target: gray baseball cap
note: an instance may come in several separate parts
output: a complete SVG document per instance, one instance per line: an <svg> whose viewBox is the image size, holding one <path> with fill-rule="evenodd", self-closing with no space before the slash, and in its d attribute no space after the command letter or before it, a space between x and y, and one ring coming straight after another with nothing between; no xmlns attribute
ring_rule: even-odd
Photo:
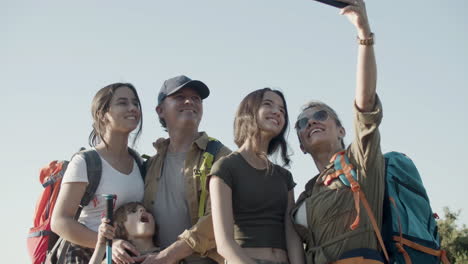
<svg viewBox="0 0 468 264"><path fill-rule="evenodd" d="M184 75L180 75L169 79L164 82L159 92L158 99L158 105L160 105L165 98L170 95L185 87L189 87L195 90L203 100L209 96L210 92L207 86L202 82L198 80L193 80L188 77Z"/></svg>

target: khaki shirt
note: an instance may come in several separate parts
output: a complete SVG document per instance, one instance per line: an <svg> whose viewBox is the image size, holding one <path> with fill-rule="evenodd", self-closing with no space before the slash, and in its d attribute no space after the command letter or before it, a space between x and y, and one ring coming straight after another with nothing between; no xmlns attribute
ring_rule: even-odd
<svg viewBox="0 0 468 264"><path fill-rule="evenodd" d="M296 230L306 244L306 260L308 264L316 264L329 263L337 260L344 253L353 249L362 248L378 249L378 242L366 212L361 202L360 223L356 230L351 230L350 226L356 218L356 211L353 196L353 192L337 178L328 186L323 184L325 177L335 171L331 162L323 172L315 177L306 185L306 189L299 197L291 213L291 217L296 213L300 205L305 202L308 228L295 223ZM347 149L346 152L357 173L358 182L367 199L374 214L378 225L381 226L384 189L384 170L385 164L380 145L380 136L378 127L382 119L382 109L380 101L377 96L374 109L370 112L360 112L355 106L354 119L355 139Z"/></svg>
<svg viewBox="0 0 468 264"><path fill-rule="evenodd" d="M185 198L188 204L192 226L189 230L185 230L178 238L184 241L197 253L203 256L207 256L218 261L222 261L222 258L216 253L214 235L211 216L211 206L208 198L207 200L205 216L198 218L199 197L201 192L200 180L195 177L195 173L200 167L202 160L202 156L207 146L209 139L208 135L204 132L200 132L198 137L193 143L187 154L183 171L185 178L186 194ZM154 193L157 191L158 183L162 174L162 169L169 144L169 139L157 141L154 145L158 153L147 161L147 171L145 179L144 205L150 210L155 202L155 197ZM215 161L222 157L232 153L227 147L223 145L215 157Z"/></svg>

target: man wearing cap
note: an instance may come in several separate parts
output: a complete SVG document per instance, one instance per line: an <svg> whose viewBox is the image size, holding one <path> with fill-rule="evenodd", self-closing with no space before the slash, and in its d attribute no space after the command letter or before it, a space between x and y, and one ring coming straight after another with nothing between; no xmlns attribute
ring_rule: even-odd
<svg viewBox="0 0 468 264"><path fill-rule="evenodd" d="M200 180L195 176L195 172L200 168L202 157L209 140L207 133L197 131L203 114L203 99L207 98L210 92L208 88L203 82L191 79L183 75L166 80L162 86L158 96L158 104L156 109L161 125L169 133L169 138L153 143L158 153L148 160L145 184L144 204L153 214L159 228L157 232L159 244L163 250L158 255L151 255L142 263L176 263L183 259L186 264L217 263L212 260L222 261L222 259L216 252L211 217L208 212L204 217L198 217L200 187ZM223 145L215 157L215 160L232 152ZM210 211L209 198L205 210Z"/></svg>

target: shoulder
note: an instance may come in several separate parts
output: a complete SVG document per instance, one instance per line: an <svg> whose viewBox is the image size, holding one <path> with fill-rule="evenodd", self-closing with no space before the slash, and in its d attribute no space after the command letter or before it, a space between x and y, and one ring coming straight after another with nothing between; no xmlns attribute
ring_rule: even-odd
<svg viewBox="0 0 468 264"><path fill-rule="evenodd" d="M77 154L73 156L71 160L67 166L67 168L63 177L62 183L71 182L88 182L87 177L87 166L86 161L83 155L79 154Z"/></svg>
<svg viewBox="0 0 468 264"><path fill-rule="evenodd" d="M221 146L215 158L215 159L219 159L223 157L227 156L233 152L227 147L220 142Z"/></svg>
<svg viewBox="0 0 468 264"><path fill-rule="evenodd" d="M236 165L236 164L238 165L239 160L238 153L234 152L232 152L224 156L222 156L214 163L213 167L220 168L230 168Z"/></svg>
<svg viewBox="0 0 468 264"><path fill-rule="evenodd" d="M86 161L84 155L85 154L80 153L76 153L72 158L70 161L69 165L73 164L74 165L82 165L86 166Z"/></svg>
<svg viewBox="0 0 468 264"><path fill-rule="evenodd" d="M274 168L276 172L277 173L283 176L284 177L292 177L292 176L291 172L287 169L279 165L275 164L274 163Z"/></svg>
<svg viewBox="0 0 468 264"><path fill-rule="evenodd" d="M200 132L198 138L193 142L201 148L203 152L207 150L207 149L211 147L208 145L212 144L211 148L213 145L216 150L215 151L215 160L216 160L231 153L232 151L227 147L219 140L216 138L211 137L205 132Z"/></svg>
<svg viewBox="0 0 468 264"><path fill-rule="evenodd" d="M286 169L285 168L275 164L275 172L279 174L288 187L288 190L290 190L294 188L296 184L294 181L294 180L290 171Z"/></svg>

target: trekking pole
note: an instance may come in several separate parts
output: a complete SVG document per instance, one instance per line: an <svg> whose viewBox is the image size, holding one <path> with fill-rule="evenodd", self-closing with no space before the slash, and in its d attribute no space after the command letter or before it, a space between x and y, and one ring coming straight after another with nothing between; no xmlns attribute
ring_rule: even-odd
<svg viewBox="0 0 468 264"><path fill-rule="evenodd" d="M116 199L116 195L110 194L103 194L104 197L106 201L106 210L107 208L106 216L109 220L109 224L113 226L113 215L114 199ZM107 264L112 264L112 240L107 238L106 243L106 254Z"/></svg>

